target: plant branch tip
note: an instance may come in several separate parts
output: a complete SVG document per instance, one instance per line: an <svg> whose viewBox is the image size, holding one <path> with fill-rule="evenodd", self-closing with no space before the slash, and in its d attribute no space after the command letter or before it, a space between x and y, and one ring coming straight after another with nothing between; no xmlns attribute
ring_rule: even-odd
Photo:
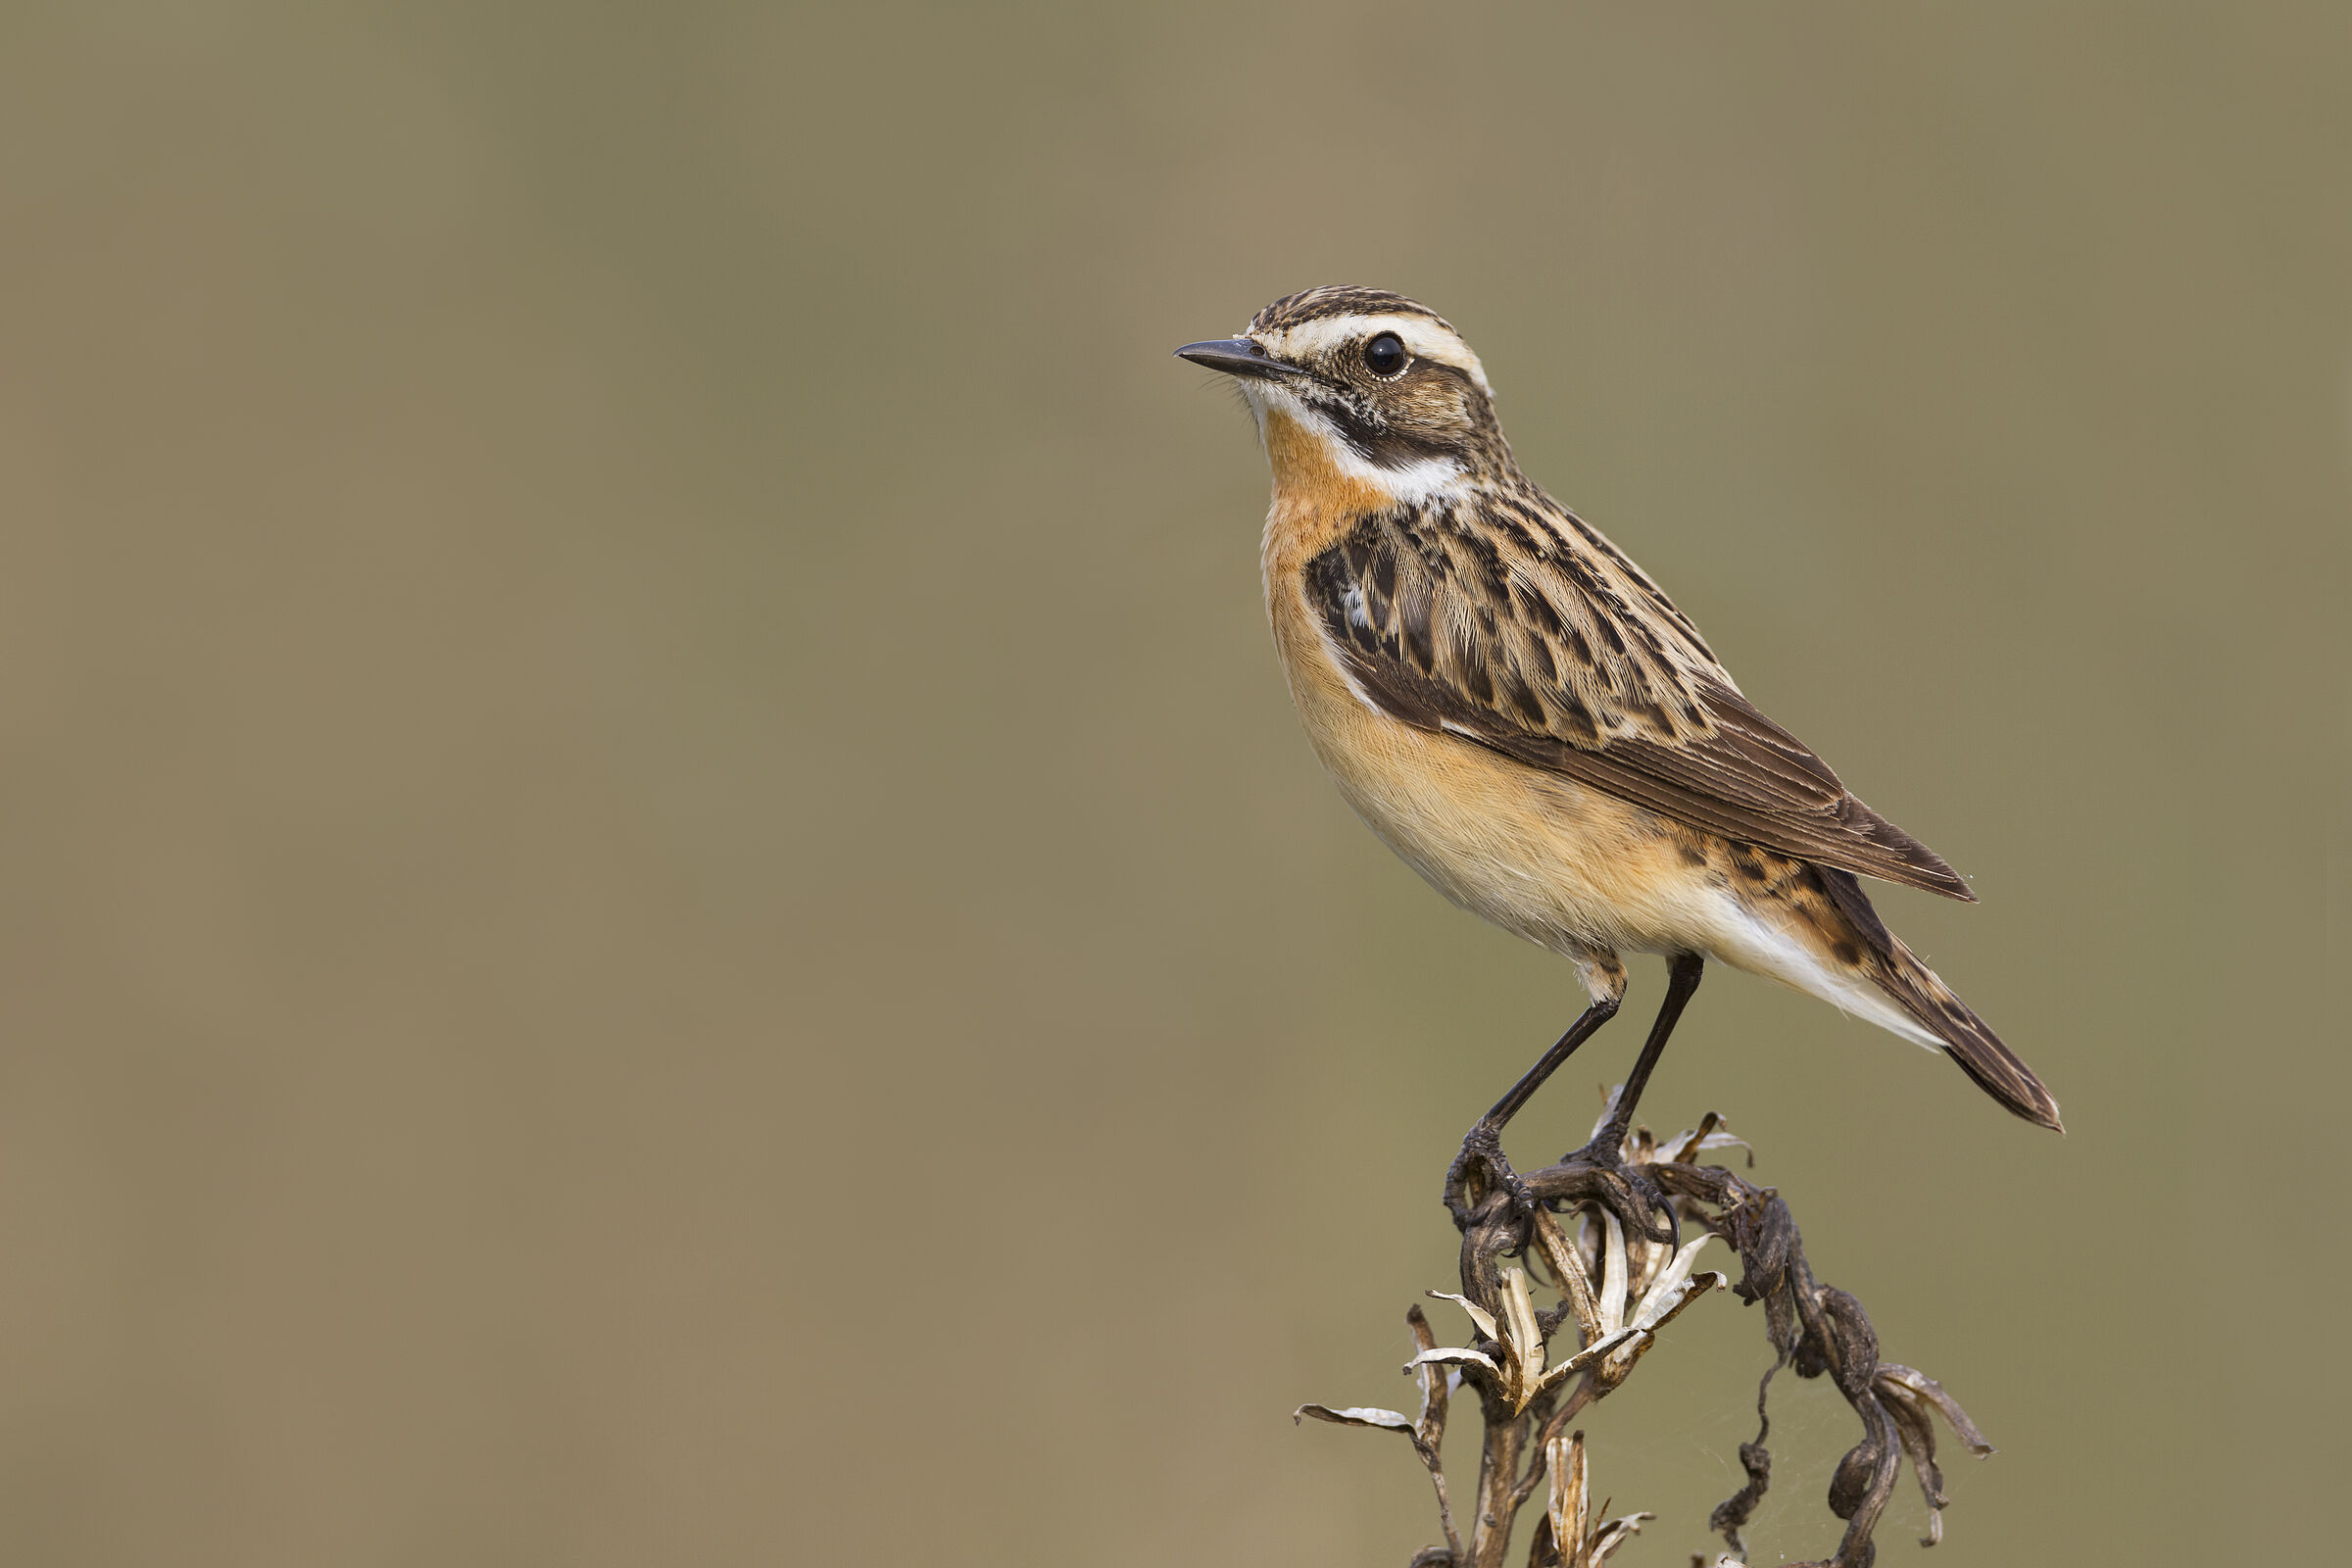
<svg viewBox="0 0 2352 1568"><path fill-rule="evenodd" d="M1979 1458L1995 1450L1937 1381L1880 1356L1877 1334L1857 1299L1815 1277L1782 1194L1698 1158L1726 1148L1755 1152L1711 1111L1695 1126L1661 1141L1642 1126L1625 1131L1615 1149L1587 1150L1522 1178L1476 1170L1448 1172L1447 1203L1461 1232L1459 1292L1429 1289L1427 1298L1455 1304L1469 1321L1470 1344L1443 1346L1420 1303L1405 1312L1416 1351L1401 1369L1419 1382L1420 1411L1303 1403L1293 1416L1405 1435L1432 1480L1446 1544L1425 1547L1410 1560L1416 1568L1501 1568L1517 1516L1541 1489L1546 1497L1526 1557L1531 1568L1597 1568L1655 1516L1643 1511L1603 1519L1589 1504L1590 1455L1583 1431L1566 1431L1577 1414L1622 1389L1667 1326L1701 1298L1727 1291L1763 1309L1772 1360L1756 1390L1759 1433L1738 1450L1746 1481L1707 1521L1731 1548L1713 1562L1745 1565L1744 1531L1766 1497L1772 1472L1766 1394L1779 1370L1831 1379L1863 1424L1863 1437L1838 1464L1827 1500L1846 1528L1836 1556L1803 1568L1869 1568L1876 1556L1873 1535L1906 1462L1928 1504L1928 1545L1940 1540L1945 1499L1936 1451L1937 1420ZM1466 1541L1457 1525L1440 1450L1452 1395L1466 1389L1476 1396L1483 1429L1479 1479ZM1740 1257L1740 1277L1693 1268L1707 1245L1721 1243ZM1648 1222L1653 1202L1698 1234L1672 1246ZM1618 1097L1611 1093L1594 1136L1608 1129ZM1573 1335L1575 1345L1553 1360L1552 1340Z"/></svg>

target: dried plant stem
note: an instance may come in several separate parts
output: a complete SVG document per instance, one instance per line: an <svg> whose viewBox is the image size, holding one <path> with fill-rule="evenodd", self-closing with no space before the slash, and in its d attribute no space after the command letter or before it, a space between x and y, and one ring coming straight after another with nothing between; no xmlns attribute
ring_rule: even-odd
<svg viewBox="0 0 2352 1568"><path fill-rule="evenodd" d="M1470 1561L1477 1568L1500 1568L1518 1506L1513 1496L1522 1447L1527 1436L1524 1422L1488 1417L1480 1472L1480 1507L1473 1538Z"/></svg>
<svg viewBox="0 0 2352 1568"><path fill-rule="evenodd" d="M1432 1455L1425 1455L1424 1460L1437 1495L1442 1527L1446 1540L1448 1562L1462 1561L1462 1544L1451 1507L1447 1484L1442 1464Z"/></svg>
<svg viewBox="0 0 2352 1568"><path fill-rule="evenodd" d="M1539 1454L1547 1451L1550 1444L1557 1441L1571 1420L1598 1396L1599 1388L1596 1378L1589 1375L1572 1394L1569 1398L1544 1425L1537 1446ZM1547 1478L1544 1466L1532 1462L1512 1492L1511 1504L1514 1511L1525 1503Z"/></svg>

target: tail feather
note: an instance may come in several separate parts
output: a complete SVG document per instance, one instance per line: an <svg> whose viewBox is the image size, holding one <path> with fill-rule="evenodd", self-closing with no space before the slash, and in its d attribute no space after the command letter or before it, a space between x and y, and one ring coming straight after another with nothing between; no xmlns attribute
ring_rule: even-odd
<svg viewBox="0 0 2352 1568"><path fill-rule="evenodd" d="M2030 1067L2008 1048L1981 1018L1885 926L1852 874L1821 866L1821 874L1832 899L1867 946L1864 964L1872 982L1943 1045L1947 1054L1974 1082L2018 1116L2044 1127L2063 1132L2057 1103Z"/></svg>

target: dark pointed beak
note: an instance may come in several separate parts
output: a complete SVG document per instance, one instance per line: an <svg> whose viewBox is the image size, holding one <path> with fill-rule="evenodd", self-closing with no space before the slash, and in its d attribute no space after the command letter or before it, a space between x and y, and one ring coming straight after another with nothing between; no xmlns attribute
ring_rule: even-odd
<svg viewBox="0 0 2352 1568"><path fill-rule="evenodd" d="M1302 369L1273 358L1251 340L1245 338L1193 342L1174 350L1175 356L1227 374L1250 378L1278 379L1305 374Z"/></svg>

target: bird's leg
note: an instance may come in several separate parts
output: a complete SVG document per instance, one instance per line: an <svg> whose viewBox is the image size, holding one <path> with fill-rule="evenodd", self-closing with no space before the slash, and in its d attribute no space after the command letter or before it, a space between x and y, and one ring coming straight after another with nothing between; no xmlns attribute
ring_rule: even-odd
<svg viewBox="0 0 2352 1568"><path fill-rule="evenodd" d="M1483 1195L1471 1192L1474 1178L1483 1177L1488 1190L1498 1188L1512 1192L1515 1207L1531 1215L1537 1202L1512 1169L1500 1146L1501 1129L1554 1071L1588 1039L1619 1010L1621 998L1610 996L1595 999L1552 1046L1468 1132L1446 1179L1445 1200L1458 1226L1467 1228Z"/></svg>
<svg viewBox="0 0 2352 1568"><path fill-rule="evenodd" d="M1664 1212L1671 1237L1679 1244L1679 1226L1676 1208L1645 1171L1623 1163L1623 1148L1640 1099L1688 1002L1698 987L1704 960L1696 954L1683 954L1670 960L1668 989L1653 1026L1610 1114L1594 1137L1582 1149L1562 1157L1562 1162L1618 1169L1653 1208Z"/></svg>

